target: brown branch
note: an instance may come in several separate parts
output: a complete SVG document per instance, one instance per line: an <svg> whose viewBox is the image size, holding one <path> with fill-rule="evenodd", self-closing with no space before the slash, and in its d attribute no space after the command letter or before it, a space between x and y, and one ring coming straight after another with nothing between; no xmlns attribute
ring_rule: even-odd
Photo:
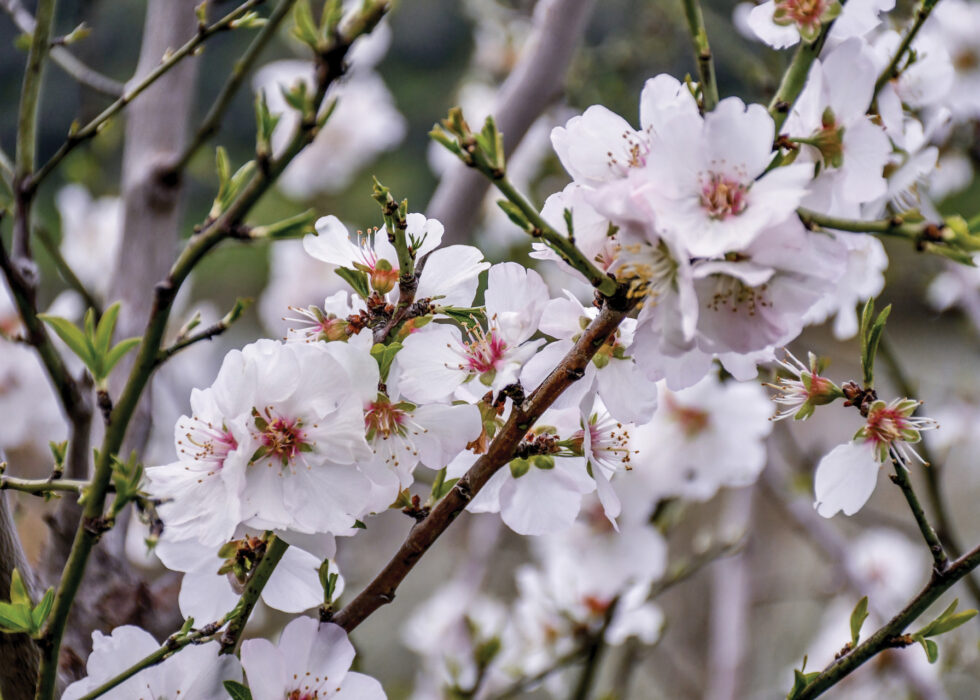
<svg viewBox="0 0 980 700"><path fill-rule="evenodd" d="M556 368L521 406L515 405L510 417L488 448L453 488L432 510L429 516L413 527L405 541L389 562L362 592L333 617L332 621L350 632L380 607L392 601L399 585L419 560L496 472L511 460L516 449L534 423L562 392L581 376L589 361L626 316L630 308L614 309L612 304L607 303Z"/></svg>

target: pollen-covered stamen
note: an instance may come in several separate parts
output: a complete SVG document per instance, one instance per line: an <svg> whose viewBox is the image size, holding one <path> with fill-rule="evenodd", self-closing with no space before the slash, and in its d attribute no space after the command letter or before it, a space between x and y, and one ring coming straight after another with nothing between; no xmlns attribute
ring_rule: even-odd
<svg viewBox="0 0 980 700"><path fill-rule="evenodd" d="M607 267L619 281L627 284L629 297L633 299L645 298L655 304L658 298L669 290L673 284L676 275L677 265L663 244L658 246L637 243L616 246L615 261Z"/></svg>
<svg viewBox="0 0 980 700"><path fill-rule="evenodd" d="M630 168L636 168L644 166L649 152L649 145L634 132L630 131L625 131L620 135L625 144L626 161L622 161L611 151L607 151L607 165L618 175L625 176Z"/></svg>
<svg viewBox="0 0 980 700"><path fill-rule="evenodd" d="M631 470L631 456L637 452L630 449L630 436L628 431L622 423L615 420L606 413L601 416L593 413L588 422L590 445L588 457L591 462L609 472L614 472L620 469ZM584 428L573 435L572 440L582 440L584 436Z"/></svg>
<svg viewBox="0 0 980 700"><path fill-rule="evenodd" d="M764 309L773 305L769 291L769 286L766 282L756 286L750 286L738 278L730 275L721 274L714 275L715 283L715 291L705 304L706 308L715 311L728 311L732 313L742 312L751 317L759 313Z"/></svg>
<svg viewBox="0 0 980 700"><path fill-rule="evenodd" d="M701 205L707 212L710 218L718 220L724 220L740 214L745 210L748 204L747 195L749 188L738 181L727 176L713 172L702 178L702 188L700 198Z"/></svg>
<svg viewBox="0 0 980 700"><path fill-rule="evenodd" d="M909 444L920 442L920 431L938 428L938 424L935 420L925 417L917 417L912 415L922 402L909 399L897 399L888 404L880 400L875 401L869 409L865 425L859 434L874 445L881 462L889 455L905 464L914 459L925 464L923 459Z"/></svg>
<svg viewBox="0 0 980 700"><path fill-rule="evenodd" d="M183 438L177 440L177 448L181 461L195 463L206 468L209 474L221 470L225 460L230 452L238 448L238 444L232 434L223 426L216 426L197 417L180 419L180 428L183 432Z"/></svg>
<svg viewBox="0 0 980 700"><path fill-rule="evenodd" d="M365 418L366 438L375 448L376 453L380 450L386 462L398 467L406 453L412 458L418 458L419 451L413 438L428 431L414 419L412 412L415 407L407 402L392 403L387 396L379 394L376 400L365 407Z"/></svg>
<svg viewBox="0 0 980 700"><path fill-rule="evenodd" d="M306 308L290 306L289 310L299 314L299 317L284 317L286 321L297 324L297 328L290 328L290 333L296 333L307 342L344 340L350 336L348 320L327 313L318 307L312 306Z"/></svg>
<svg viewBox="0 0 980 700"><path fill-rule="evenodd" d="M326 676L321 681L321 677L311 677L307 674L307 678L301 679L294 674L294 680L304 682L303 688L297 688L289 691L285 697L285 700L317 700L320 696L319 688L312 688L307 682L317 683L318 687L320 683L327 680Z"/></svg>
<svg viewBox="0 0 980 700"><path fill-rule="evenodd" d="M467 339L463 341L462 347L454 349L464 360L458 365L458 369L481 375L498 370L498 364L504 356L508 346L492 326L486 331L476 323L471 327L466 329Z"/></svg>
<svg viewBox="0 0 980 700"><path fill-rule="evenodd" d="M710 426L710 416L707 411L693 406L687 406L679 403L673 394L667 393L664 400L667 410L668 416L678 424L686 437L691 440L703 432Z"/></svg>
<svg viewBox="0 0 980 700"><path fill-rule="evenodd" d="M784 358L777 363L795 378L778 377L774 383L763 383L776 392L770 399L781 407L770 420L776 421L791 417L801 420L808 418L813 412L813 407L827 404L844 397L842 390L831 380L819 374L818 359L811 353L809 354L810 366L806 366L789 351L784 351Z"/></svg>

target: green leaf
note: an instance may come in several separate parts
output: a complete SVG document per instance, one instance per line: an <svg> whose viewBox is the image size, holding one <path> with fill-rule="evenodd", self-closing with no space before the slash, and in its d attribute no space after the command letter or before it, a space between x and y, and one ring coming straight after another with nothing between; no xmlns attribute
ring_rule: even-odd
<svg viewBox="0 0 980 700"><path fill-rule="evenodd" d="M439 489L434 494L436 499L439 500L449 493L459 480L459 478L454 478L452 479L444 480L441 484Z"/></svg>
<svg viewBox="0 0 980 700"><path fill-rule="evenodd" d="M120 303L117 302L105 310L99 322L94 339L94 347L99 356L106 356L110 350L112 338L120 308Z"/></svg>
<svg viewBox="0 0 980 700"><path fill-rule="evenodd" d="M348 268L338 267L334 271L351 286L358 295L365 299L369 297L370 293L367 275L361 271L353 270Z"/></svg>
<svg viewBox="0 0 980 700"><path fill-rule="evenodd" d="M353 527L359 529L367 529L366 524L362 521L358 519L359 520L355 520Z"/></svg>
<svg viewBox="0 0 980 700"><path fill-rule="evenodd" d="M252 700L252 695L248 687L238 682L230 680L223 681L223 684L225 689L233 700Z"/></svg>
<svg viewBox="0 0 980 700"><path fill-rule="evenodd" d="M318 39L317 31L313 16L309 0L300 0L295 5L293 14L294 26L292 32L297 39L313 48L317 47Z"/></svg>
<svg viewBox="0 0 980 700"><path fill-rule="evenodd" d="M380 379L383 382L387 381L388 375L392 364L396 354L402 348L402 344L398 342L393 342L387 345L379 344L375 344L372 348L370 352L379 365Z"/></svg>
<svg viewBox="0 0 980 700"><path fill-rule="evenodd" d="M30 633L33 629L30 607L23 605L16 605L5 602L0 602L0 625L5 631L14 632L23 632Z"/></svg>
<svg viewBox="0 0 980 700"><path fill-rule="evenodd" d="M68 320L58 317L45 314L38 314L38 318L47 323L72 352L78 356L88 368L92 371L95 365L95 359L90 352L88 343L83 332Z"/></svg>
<svg viewBox="0 0 980 700"><path fill-rule="evenodd" d="M15 605L32 605L31 599L21 575L18 569L14 568L11 575L10 588L10 602Z"/></svg>
<svg viewBox="0 0 980 700"><path fill-rule="evenodd" d="M919 641L925 651L929 663L935 663L938 658L938 645L932 640L919 637L917 641Z"/></svg>
<svg viewBox="0 0 980 700"><path fill-rule="evenodd" d="M955 612L959 602L958 599L954 599L950 605L934 620L914 634L915 637L928 637L941 635L954 629L965 623L977 615L977 610L968 610L957 613Z"/></svg>
<svg viewBox="0 0 980 700"><path fill-rule="evenodd" d="M501 199L496 202L499 207L513 223L526 232L531 232L534 228L520 209L510 201Z"/></svg>
<svg viewBox="0 0 980 700"><path fill-rule="evenodd" d="M140 344L142 338L134 337L122 341L110 350L106 357L103 365L104 377L107 377L115 366L127 353Z"/></svg>
<svg viewBox="0 0 980 700"><path fill-rule="evenodd" d="M853 646L857 646L862 626L868 615L868 597L864 596L857 604L852 613L850 619L851 642Z"/></svg>
<svg viewBox="0 0 980 700"><path fill-rule="evenodd" d="M33 626L35 631L40 630L47 618L52 608L54 599L54 587L48 589L36 607L32 610L31 615Z"/></svg>

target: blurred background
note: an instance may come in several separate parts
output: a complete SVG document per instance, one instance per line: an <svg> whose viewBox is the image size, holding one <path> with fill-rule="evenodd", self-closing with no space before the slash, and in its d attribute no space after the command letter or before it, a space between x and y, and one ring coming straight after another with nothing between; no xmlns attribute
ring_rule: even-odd
<svg viewBox="0 0 980 700"><path fill-rule="evenodd" d="M633 660L632 698L772 698L784 696L805 653L815 655L829 612L844 597L845 617L861 594L847 588L841 559L806 525L813 463L856 430L855 416L845 411L821 411L805 425L777 424L770 443L769 481L684 508L670 534L671 561L680 561L729 526L751 530L734 570L729 559L713 563L658 598L667 620L660 642L647 648L628 645L610 651L596 688L613 686L626 661ZM378 225L381 219L370 193L374 176L417 211L425 211L448 161L430 145L427 133L452 105L463 104L467 114L486 113L529 38L534 2L514 0L401 0L372 56L354 63L339 110L327 127L350 151L321 183L315 173L330 162L330 152L307 167L300 184L273 189L252 212L250 222L273 222L311 208L319 215L335 214L353 229ZM885 241L890 264L881 304L894 304L887 335L898 361L942 429L928 436L959 538L967 547L980 541L980 479L975 456L980 443L979 280L967 267L951 271L941 258L919 255L902 241ZM550 129L597 102L638 124L638 96L645 80L662 72L682 78L695 70L680 1L602 0L596 3L559 97L535 122L512 160L512 172L537 205L568 181L547 140ZM339 283L324 269L298 260L295 240L271 246L231 243L212 253L196 272L179 321L202 308L206 322L221 316L239 296L257 300L240 323L216 341L188 352L157 393L154 430L146 459L148 464L173 460L171 425L186 408L190 386L209 384L225 351L257 338L282 336L287 305L318 303ZM403 623L428 595L487 542L485 588L506 600L515 594L514 569L529 558L527 543L500 526L495 515L464 515L401 587L397 601L370 618L354 635L360 669L379 678L393 699L410 697L419 660L403 644ZM116 245L124 121L115 118L100 136L74 151L40 191L36 215L57 242L72 227L92 245L72 255L92 262L91 283L97 287L109 268L98 260ZM899 491L881 483L869 505L853 518L818 522L855 557L862 537L885 533L868 573L889 582L904 575L912 580L890 612L926 581L927 557ZM139 53L145 3L137 0L62 0L54 33L63 35L83 21L92 33L70 49L83 63L122 83L132 75ZM728 0L705 0L704 9L722 96L738 95L747 101L767 101L789 56L746 38L735 28ZM209 146L202 149L187 168L180 229L185 238L206 215L215 192L214 145L224 145L236 167L254 154L253 89L246 83ZM22 476L43 476L48 468L47 440L60 439L57 415L15 421L15 385L26 376L0 351L0 442ZM44 160L61 145L72 122L86 123L112 102L50 65L41 104L39 159ZM354 541L341 543L341 563L350 596L375 574L407 533L411 520L395 511L376 518ZM0 12L0 146L12 155L25 50L13 20ZM198 60L192 127L199 123L252 34L234 30L209 41ZM943 641L940 664L943 692L954 698L978 697L977 621ZM918 647L888 653L862 672L876 681L834 691L830 697L925 697L927 693L891 669L920 666L924 656ZM530 244L490 205L472 230L448 232L455 240L477 242L493 262L514 259L530 264ZM737 686L719 689L710 679L713 617L725 605L743 606L734 643ZM832 359L827 373L839 383L859 375L857 341L837 342L826 328L811 328L793 345L799 356L809 350ZM15 496L18 524L30 557L38 559L47 533L43 518L56 504ZM943 213L980 214L980 185L970 175L937 202ZM289 36L289 20L258 63L303 58L303 47ZM38 250L44 283L41 307L58 303L64 288L44 250ZM976 163L975 124L964 124L955 134L960 150ZM266 611L251 632L270 634L283 619ZM901 395L894 374L883 370L883 396ZM967 608L979 605L961 583L953 590ZM846 622L828 642L833 652L848 638ZM213 2L212 18L233 8L234 2ZM904 2L895 15L908 18L911 3ZM121 250L122 260L141 252Z"/></svg>

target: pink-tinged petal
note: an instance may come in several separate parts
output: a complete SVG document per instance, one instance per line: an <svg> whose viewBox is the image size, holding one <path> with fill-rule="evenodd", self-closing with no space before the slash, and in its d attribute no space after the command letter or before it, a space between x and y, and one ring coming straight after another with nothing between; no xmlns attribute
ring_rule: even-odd
<svg viewBox="0 0 980 700"><path fill-rule="evenodd" d="M346 675L341 686L329 697L335 700L386 700L386 695L380 682L369 676L359 673L353 672Z"/></svg>
<svg viewBox="0 0 980 700"><path fill-rule="evenodd" d="M452 306L467 307L471 306L477 289L480 273L490 267L489 263L484 261L483 253L473 246L455 245L435 250L429 255L419 280L415 298L420 299L442 297L435 300L439 306Z"/></svg>
<svg viewBox="0 0 980 700"><path fill-rule="evenodd" d="M636 132L626 120L601 105L592 105L583 114L569 120L565 127L557 127L552 131L551 138L554 149L566 171L577 181L584 184L597 185L623 176L632 159L631 147L637 140Z"/></svg>
<svg viewBox="0 0 980 700"><path fill-rule="evenodd" d="M509 343L518 344L530 338L538 328L538 324L549 300L548 288L539 274L516 263L508 262L491 266L488 275L488 286L484 296L487 315L491 320L495 318L505 340Z"/></svg>
<svg viewBox="0 0 980 700"><path fill-rule="evenodd" d="M873 444L867 441L859 442L851 442L838 446L822 459L818 465L814 477L815 507L821 516L828 518L840 511L849 516L859 511L873 493L881 465L875 459Z"/></svg>
<svg viewBox="0 0 980 700"><path fill-rule="evenodd" d="M537 536L566 529L573 523L581 507L582 491L580 486L558 469L542 470L532 466L527 473L516 479L507 474L508 478L500 490L500 513L505 524L519 534ZM579 462L578 467L585 473L584 469Z"/></svg>
<svg viewBox="0 0 980 700"><path fill-rule="evenodd" d="M362 262L359 248L351 242L347 228L336 216L331 215L317 220L315 226L317 233L305 236L303 240L304 250L310 255L322 261L344 267L352 267L354 262Z"/></svg>
<svg viewBox="0 0 980 700"><path fill-rule="evenodd" d="M324 689L339 686L349 670L355 655L353 646L348 639L345 631L337 625L330 623L321 623L311 618L301 617L294 620L284 629L278 645L286 661L287 668L301 674L308 672L316 679L319 687Z"/></svg>
<svg viewBox="0 0 980 700"><path fill-rule="evenodd" d="M311 554L295 547L288 547L262 592L262 599L269 607L289 613L299 613L323 603L323 590L320 584L318 572L321 561ZM338 577L338 585L343 586L343 579ZM339 596L341 591L335 590L335 595ZM332 565L332 569L337 573L336 568Z"/></svg>
<svg viewBox="0 0 980 700"><path fill-rule="evenodd" d="M724 173L732 175L739 174L738 181L744 182L748 179L753 179L764 172L772 158L772 147L775 131L773 119L762 105L756 104L747 105L738 97L729 97L720 101L716 108L705 116L704 136L713 161Z"/></svg>
<svg viewBox="0 0 980 700"><path fill-rule="evenodd" d="M266 639L250 639L242 642L240 657L246 675L253 700L282 700L290 690L287 686L287 672L282 652Z"/></svg>
<svg viewBox="0 0 980 700"><path fill-rule="evenodd" d="M520 382L527 392L533 391L546 379L575 344L570 340L560 340L547 345L525 363L520 373ZM574 408L578 406L592 387L596 372L594 364L590 363L586 366L584 375L561 394L551 406L555 409Z"/></svg>
<svg viewBox="0 0 980 700"><path fill-rule="evenodd" d="M444 234L444 225L436 219L429 219L419 213L409 213L406 218L406 232L410 243L412 238L422 242L415 252L417 258L435 250L441 242Z"/></svg>
<svg viewBox="0 0 980 700"><path fill-rule="evenodd" d="M757 6L751 10L746 21L749 27L761 41L776 49L788 48L800 42L800 35L798 29L793 25L784 26L778 25L774 22L775 1L771 0Z"/></svg>
<svg viewBox="0 0 980 700"><path fill-rule="evenodd" d="M827 56L822 60L824 73L832 78L826 82L828 97L828 104L839 124L847 124L863 117L868 109L874 96L874 88L878 73L875 63L873 51L866 41L858 38L852 38L839 45Z"/></svg>
<svg viewBox="0 0 980 700"><path fill-rule="evenodd" d="M883 173L892 152L891 141L882 129L866 118L862 119L846 129L843 138L844 157L840 193L842 199L858 204L872 201L885 195L888 186Z"/></svg>
<svg viewBox="0 0 980 700"><path fill-rule="evenodd" d="M699 112L696 101L687 86L669 74L661 74L646 81L640 95L640 117L641 127L651 135L660 135L667 121L678 116L693 118L699 118Z"/></svg>

